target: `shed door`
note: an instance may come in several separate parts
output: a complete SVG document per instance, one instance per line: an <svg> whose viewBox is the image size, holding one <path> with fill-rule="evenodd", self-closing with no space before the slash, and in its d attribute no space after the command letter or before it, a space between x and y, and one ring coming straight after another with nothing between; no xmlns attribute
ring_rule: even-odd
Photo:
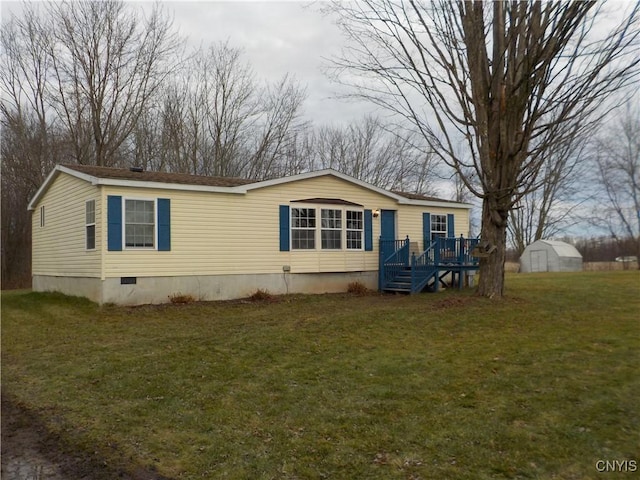
<svg viewBox="0 0 640 480"><path fill-rule="evenodd" d="M548 271L547 258L547 254L546 250L533 250L530 252L531 266L531 272L544 272Z"/></svg>

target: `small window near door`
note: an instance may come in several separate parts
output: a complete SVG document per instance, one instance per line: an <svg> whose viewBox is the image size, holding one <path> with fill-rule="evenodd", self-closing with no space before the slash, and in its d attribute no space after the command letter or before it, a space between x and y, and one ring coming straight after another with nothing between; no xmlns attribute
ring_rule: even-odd
<svg viewBox="0 0 640 480"><path fill-rule="evenodd" d="M431 236L432 240L438 237L443 237L443 238L447 237L447 216L443 215L433 214L431 217Z"/></svg>
<svg viewBox="0 0 640 480"><path fill-rule="evenodd" d="M362 249L363 245L363 229L364 225L363 220L363 211L354 211L346 210L346 248L358 250Z"/></svg>
<svg viewBox="0 0 640 480"><path fill-rule="evenodd" d="M44 227L45 225L45 208L46 207L42 206L40 208L40 227Z"/></svg>
<svg viewBox="0 0 640 480"><path fill-rule="evenodd" d="M95 200L91 200L86 202L85 206L86 220L85 230L86 232L86 249L91 250L95 249L95 230L96 226L95 217Z"/></svg>

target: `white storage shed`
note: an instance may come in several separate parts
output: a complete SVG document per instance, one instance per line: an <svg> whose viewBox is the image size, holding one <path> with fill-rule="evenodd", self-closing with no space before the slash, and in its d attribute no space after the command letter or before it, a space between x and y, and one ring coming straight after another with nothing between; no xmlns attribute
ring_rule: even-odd
<svg viewBox="0 0 640 480"><path fill-rule="evenodd" d="M582 271L582 256L575 247L565 242L550 240L538 240L526 247L520 258L520 272L526 273L533 272L561 272Z"/></svg>

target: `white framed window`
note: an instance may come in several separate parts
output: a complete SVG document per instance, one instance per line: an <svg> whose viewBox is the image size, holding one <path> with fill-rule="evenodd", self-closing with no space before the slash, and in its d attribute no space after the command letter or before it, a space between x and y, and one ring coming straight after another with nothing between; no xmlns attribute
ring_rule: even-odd
<svg viewBox="0 0 640 480"><path fill-rule="evenodd" d="M346 210L346 248L352 250L362 250L363 246L363 234L364 228L363 211Z"/></svg>
<svg viewBox="0 0 640 480"><path fill-rule="evenodd" d="M336 209L323 209L321 211L321 246L322 250L329 249L333 250L342 248L342 210Z"/></svg>
<svg viewBox="0 0 640 480"><path fill-rule="evenodd" d="M291 250L364 250L364 210L350 210L346 208L324 207L318 204L317 208L311 207L297 207L291 208Z"/></svg>
<svg viewBox="0 0 640 480"><path fill-rule="evenodd" d="M431 236L432 240L438 237L447 237L447 215L433 214L431 216Z"/></svg>
<svg viewBox="0 0 640 480"><path fill-rule="evenodd" d="M139 199L125 199L123 212L124 220L124 244L125 248L155 248L156 244L156 207L155 200Z"/></svg>
<svg viewBox="0 0 640 480"><path fill-rule="evenodd" d="M45 206L41 206L40 209L40 227L44 227L45 225Z"/></svg>
<svg viewBox="0 0 640 480"><path fill-rule="evenodd" d="M95 214L95 200L90 200L85 202L85 227L86 249L89 250L94 250L95 248L96 238L95 233L96 229Z"/></svg>
<svg viewBox="0 0 640 480"><path fill-rule="evenodd" d="M297 250L310 250L315 249L316 225L316 208L291 208L291 241L292 249Z"/></svg>

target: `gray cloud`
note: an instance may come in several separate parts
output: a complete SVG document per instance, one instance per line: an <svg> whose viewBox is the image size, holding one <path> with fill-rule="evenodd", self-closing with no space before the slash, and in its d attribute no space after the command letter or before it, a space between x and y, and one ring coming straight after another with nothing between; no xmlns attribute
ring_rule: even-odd
<svg viewBox="0 0 640 480"><path fill-rule="evenodd" d="M287 74L294 76L307 90L307 99L304 110L306 118L317 123L346 123L359 118L373 110L372 105L335 98L338 94L347 92L344 88L330 81L322 72L322 68L326 63L323 59L340 53L343 41L340 32L330 19L318 11L316 6L300 2L271 2L267 1L233 2L190 2L163 2L164 8L174 16L174 25L188 40L190 46L208 45L213 42L228 41L234 47L243 49L246 59L254 70L258 79L273 83Z"/></svg>

